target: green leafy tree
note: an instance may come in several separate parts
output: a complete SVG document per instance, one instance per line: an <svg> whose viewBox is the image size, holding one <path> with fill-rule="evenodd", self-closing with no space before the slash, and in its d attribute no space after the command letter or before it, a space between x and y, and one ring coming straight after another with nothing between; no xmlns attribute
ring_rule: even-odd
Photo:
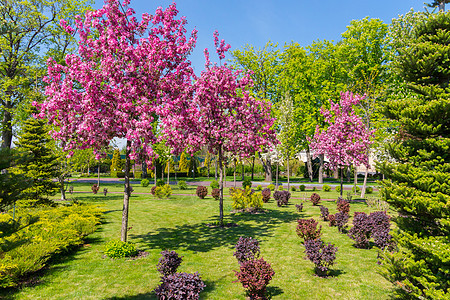
<svg viewBox="0 0 450 300"><path fill-rule="evenodd" d="M281 100L282 90L279 84L280 76L282 72L282 67L280 53L278 49L278 45L269 41L263 48L256 48L250 45L247 45L241 49L235 50L231 52L233 59L234 67L246 71L252 70L250 76L253 81L253 85L250 89L255 97L269 101L273 104L277 103ZM265 174L265 181L272 181L272 164L269 159L270 155L262 155L266 159L261 159ZM273 115L275 115L276 111L273 111ZM253 169L252 171L252 178L253 176Z"/></svg>
<svg viewBox="0 0 450 300"><path fill-rule="evenodd" d="M359 20L353 20L342 35L342 41L338 44L341 61L346 72L342 78L351 91L365 96L359 104L358 114L362 117L365 124L369 130L376 129L376 139L380 142L386 139L386 135L389 131L385 128L391 125L385 119L380 112L387 94L391 92L388 88L395 80L394 76L388 68L392 54L389 31L389 26L379 19L366 18ZM368 169L366 168L363 187L361 190L361 197L364 197L368 173ZM355 187L357 183L356 168L355 165Z"/></svg>
<svg viewBox="0 0 450 300"><path fill-rule="evenodd" d="M16 174L22 174L32 180L32 185L28 188L24 190L25 198L31 204L50 203L48 196L54 196L58 188L58 184L52 180L57 177L57 157L52 153L50 142L50 136L48 132L48 127L45 120L30 117L25 122L18 140L16 150L22 154L28 156L28 160L16 166ZM34 107L29 110L29 114L36 113L37 111Z"/></svg>
<svg viewBox="0 0 450 300"><path fill-rule="evenodd" d="M27 117L26 108L35 93L34 87L41 84L41 79L46 71L45 59L51 55L61 62L66 54L74 49L75 41L71 35L65 33L59 25L61 19L71 20L69 25L73 25L75 21L75 15L81 14L88 8L89 0L66 0L26 1L0 0L0 21L3 25L0 31L0 115L1 119L0 128L2 135L2 148L11 148L14 125Z"/></svg>
<svg viewBox="0 0 450 300"><path fill-rule="evenodd" d="M399 213L394 220L399 230L393 235L398 247L398 252L385 253L384 266L384 276L397 287L402 299L449 299L450 273L450 187L450 95L449 91L450 73L450 61L448 57L448 38L450 34L450 13L428 14L426 21L414 24L410 43L397 50L398 54L394 64L398 73L405 81L413 93L403 98L395 98L386 103L385 112L387 116L399 122L400 126L395 140L389 147L389 151L394 160L383 164L380 168L388 180L384 181L382 193L384 199Z"/></svg>

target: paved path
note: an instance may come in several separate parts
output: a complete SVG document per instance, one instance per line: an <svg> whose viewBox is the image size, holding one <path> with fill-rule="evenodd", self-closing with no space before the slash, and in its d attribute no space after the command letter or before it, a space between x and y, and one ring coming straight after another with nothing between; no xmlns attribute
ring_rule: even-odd
<svg viewBox="0 0 450 300"><path fill-rule="evenodd" d="M310 189L314 187L321 188L325 184L329 185L332 189L338 186L340 186L340 182L327 182L323 184L316 183L300 182L291 182L289 187L295 187L298 189L300 185L305 185L305 189ZM90 183L94 184L98 182L98 178L76 178L71 180L71 182ZM200 185L205 186L210 186L211 181L186 181L187 185L196 186ZM125 182L123 180L121 181L116 178L100 178L100 182L115 183L119 183L123 184ZM276 184L268 182L252 181L252 187L255 187L259 185L265 187L271 184ZM234 187L234 181L225 181L225 187ZM351 190L353 187L353 185L343 185L344 190ZM242 181L236 181L236 187L242 187ZM287 182L279 182L279 185L287 188ZM136 184L140 184L140 181L133 181L133 180L129 183ZM175 185L178 183L175 181L170 181L170 185ZM372 186L375 191L379 190L377 188ZM150 185L152 185L154 181L150 181ZM360 183L358 186L362 186Z"/></svg>

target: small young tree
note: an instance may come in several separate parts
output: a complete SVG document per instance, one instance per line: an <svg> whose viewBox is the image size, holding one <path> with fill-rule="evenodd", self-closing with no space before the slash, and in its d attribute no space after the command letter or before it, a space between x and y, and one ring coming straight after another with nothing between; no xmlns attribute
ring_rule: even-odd
<svg viewBox="0 0 450 300"><path fill-rule="evenodd" d="M205 145L209 146L208 151L218 156L218 164L220 172L220 198L219 205L220 211L219 222L223 227L223 193L224 171L224 152L234 155L245 156L251 155L263 147L276 143L276 137L274 132L271 128L274 122L270 115L270 103L252 97L248 89L252 82L248 74L242 75L240 71L234 71L225 64L218 66L210 62L208 50L205 49L206 68L194 84L195 92L190 108L190 118L185 117L182 121L174 122L167 124L173 136L169 143L176 150L181 151L188 143L191 153ZM216 51L219 55L220 60L225 59L225 52L231 47L223 41L219 42L217 30L214 34Z"/></svg>
<svg viewBox="0 0 450 300"><path fill-rule="evenodd" d="M190 89L193 72L187 57L192 51L196 41L196 30L193 31L190 37L186 37L185 18L176 19L178 12L174 3L165 10L157 9L154 16L144 13L139 23L134 15L134 10L128 6L131 1L108 0L102 9L86 12L84 19L78 16L76 23L79 40L78 55L67 55L63 66L52 59L48 59L48 75L45 79L47 86L45 92L47 99L39 106L41 110L40 117L46 117L58 129L53 132L53 137L62 141L65 150L93 148L97 154L115 138L126 138L125 190L122 219L121 240L126 241L127 237L130 184L129 178L131 159L145 158L149 159L153 154L152 146L158 139L156 122L166 118L169 123L180 119L174 115L186 115L184 102L190 97ZM68 33L73 33L74 29L61 20L60 24ZM164 140L164 128L159 137Z"/></svg>
<svg viewBox="0 0 450 300"><path fill-rule="evenodd" d="M368 130L359 116L355 112L353 106L358 104L363 97L359 95L353 95L351 92L341 93L341 101L335 104L331 99L331 110L324 109L320 110L328 126L325 130L321 130L317 125L315 134L311 143L311 147L316 155L325 155L329 158L329 162L328 166L332 169L341 169L341 174L340 180L341 186L340 194L342 197L343 191L343 170L354 163L359 164L363 164L368 167L368 148L372 142L371 139L373 132Z"/></svg>

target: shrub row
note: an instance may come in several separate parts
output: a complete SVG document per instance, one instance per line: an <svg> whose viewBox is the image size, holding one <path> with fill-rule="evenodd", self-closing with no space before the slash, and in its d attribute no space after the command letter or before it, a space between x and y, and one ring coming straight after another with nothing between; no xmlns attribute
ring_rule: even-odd
<svg viewBox="0 0 450 300"><path fill-rule="evenodd" d="M28 273L34 272L44 267L46 263L54 254L66 251L82 243L84 237L94 232L103 212L97 206L89 205L74 205L72 206L64 206L53 208L42 208L38 211L26 210L23 208L17 210L16 214L19 218L13 221L10 215L3 214L0 218L0 253L2 258L0 265L0 288L16 286L21 277Z"/></svg>

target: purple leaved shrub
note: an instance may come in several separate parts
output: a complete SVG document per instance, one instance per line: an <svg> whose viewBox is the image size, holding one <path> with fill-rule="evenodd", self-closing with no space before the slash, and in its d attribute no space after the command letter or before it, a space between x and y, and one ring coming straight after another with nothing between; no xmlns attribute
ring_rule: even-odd
<svg viewBox="0 0 450 300"><path fill-rule="evenodd" d="M219 200L220 198L220 189L218 188L213 188L212 193L211 191L211 195L215 200Z"/></svg>
<svg viewBox="0 0 450 300"><path fill-rule="evenodd" d="M206 186L197 186L196 192L197 196L201 199L203 199L207 196L208 190Z"/></svg>
<svg viewBox="0 0 450 300"><path fill-rule="evenodd" d="M338 227L338 231L341 233L343 233L347 226L348 218L349 220L349 216L347 213L341 212L339 212L334 215L335 217L336 226Z"/></svg>
<svg viewBox="0 0 450 300"><path fill-rule="evenodd" d="M273 195L274 198L277 202L278 207L280 207L284 205L287 205L289 200L291 196L291 193L288 191L275 191Z"/></svg>
<svg viewBox="0 0 450 300"><path fill-rule="evenodd" d="M303 209L303 203L299 204L296 204L295 206L298 212L301 212Z"/></svg>
<svg viewBox="0 0 450 300"><path fill-rule="evenodd" d="M324 206L320 206L321 216L324 221L328 221L329 217L329 212L328 208Z"/></svg>
<svg viewBox="0 0 450 300"><path fill-rule="evenodd" d="M300 219L296 222L298 222L296 229L297 233L297 235L305 241L308 240L313 239L317 239L322 235L321 230L322 226L317 227L318 224L319 223L312 218L310 219Z"/></svg>
<svg viewBox="0 0 450 300"><path fill-rule="evenodd" d="M310 197L310 199L313 205L315 206L319 204L320 200L320 195L316 193L312 193Z"/></svg>
<svg viewBox="0 0 450 300"><path fill-rule="evenodd" d="M266 203L270 200L271 194L271 190L268 188L266 188L262 190L262 194L263 202Z"/></svg>
<svg viewBox="0 0 450 300"><path fill-rule="evenodd" d="M350 203L346 200L341 197L340 196L337 200L337 210L340 212L347 214L349 214L350 208Z"/></svg>
<svg viewBox="0 0 450 300"><path fill-rule="evenodd" d="M320 238L313 240L306 240L304 244L306 254L309 260L315 264L315 271L318 276L326 276L328 272L329 267L333 265L336 258L336 253L339 249L337 247L330 243L326 245Z"/></svg>
<svg viewBox="0 0 450 300"><path fill-rule="evenodd" d="M366 213L362 212L355 212L353 220L353 227L348 231L348 236L355 241L355 247L360 248L368 248L372 230L370 222L369 217Z"/></svg>
<svg viewBox="0 0 450 300"><path fill-rule="evenodd" d="M378 211L370 214L369 217L372 229L372 236L377 247L384 249L387 247L392 246L393 241L392 240L392 236L389 234L390 230L390 218L385 211Z"/></svg>
<svg viewBox="0 0 450 300"><path fill-rule="evenodd" d="M155 293L158 299L190 300L195 300L199 299L200 293L206 286L197 272L193 274L187 273L176 273L166 276L161 279L161 285L155 289Z"/></svg>
<svg viewBox="0 0 450 300"><path fill-rule="evenodd" d="M182 256L180 256L174 251L162 251L161 256L157 265L157 271L161 273L163 277L166 276L174 274L180 265L182 261Z"/></svg>
<svg viewBox="0 0 450 300"><path fill-rule="evenodd" d="M239 272L235 271L235 275L246 291L247 296L252 300L255 299L267 299L266 288L275 273L270 264L266 262L263 258L255 260L250 260L243 262L240 266Z"/></svg>
<svg viewBox="0 0 450 300"><path fill-rule="evenodd" d="M245 261L257 259L258 258L260 254L260 250L259 243L257 240L250 237L243 237L241 236L235 246L236 251L232 254L234 255L240 264L244 263Z"/></svg>

